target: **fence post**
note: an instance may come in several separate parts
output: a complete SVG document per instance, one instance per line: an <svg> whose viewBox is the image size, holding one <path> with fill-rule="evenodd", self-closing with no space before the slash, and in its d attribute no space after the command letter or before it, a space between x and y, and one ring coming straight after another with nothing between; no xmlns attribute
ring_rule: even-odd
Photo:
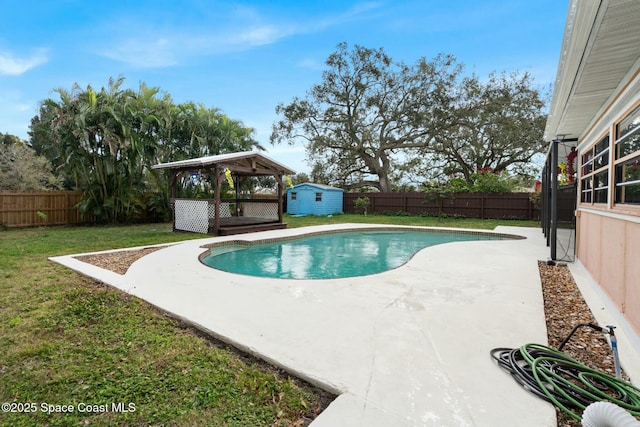
<svg viewBox="0 0 640 427"><path fill-rule="evenodd" d="M64 209L64 222L68 224L70 221L70 211L69 213L70 207L69 208L70 203L69 196L70 198L69 192L65 193L65 205L66 209Z"/></svg>

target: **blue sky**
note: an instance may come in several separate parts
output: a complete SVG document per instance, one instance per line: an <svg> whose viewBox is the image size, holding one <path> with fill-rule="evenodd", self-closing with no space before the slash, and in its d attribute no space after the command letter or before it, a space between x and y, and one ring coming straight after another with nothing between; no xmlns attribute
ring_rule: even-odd
<svg viewBox="0 0 640 427"><path fill-rule="evenodd" d="M125 76L125 86L137 89L141 81L170 94L175 103L192 101L220 109L230 117L256 129L256 139L268 148L267 155L299 171L308 172L303 146L271 146L268 141L272 123L276 120L275 108L278 103L289 103L295 96L303 97L313 84L320 82L324 62L340 42L384 49L394 60L412 64L422 57L430 59L441 53L454 54L468 73L485 76L492 71L528 71L540 87L549 87L555 76L569 0L448 0L318 1L290 0L268 1L167 0L24 0L2 2L0 34L0 132L14 134L26 139L30 120L37 112L40 101L55 96L55 88L71 89L73 83L98 88L106 85L109 77Z"/></svg>

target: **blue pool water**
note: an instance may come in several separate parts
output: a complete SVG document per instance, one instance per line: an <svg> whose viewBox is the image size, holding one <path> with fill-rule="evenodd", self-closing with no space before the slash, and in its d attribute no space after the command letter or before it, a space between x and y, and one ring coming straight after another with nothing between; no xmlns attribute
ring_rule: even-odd
<svg viewBox="0 0 640 427"><path fill-rule="evenodd" d="M230 245L211 248L208 254L201 258L202 262L211 267L228 272L253 276L274 278L317 279L340 278L374 274L396 268L404 264L418 251L429 246L456 241L491 240L499 240L505 237L489 235L422 231L353 231L318 235L268 243L244 245Z"/></svg>

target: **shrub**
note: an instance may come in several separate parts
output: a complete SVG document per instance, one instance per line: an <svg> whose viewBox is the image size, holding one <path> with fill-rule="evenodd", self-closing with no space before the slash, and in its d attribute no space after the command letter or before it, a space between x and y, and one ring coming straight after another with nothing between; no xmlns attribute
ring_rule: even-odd
<svg viewBox="0 0 640 427"><path fill-rule="evenodd" d="M360 211L365 215L367 215L367 212L370 205L370 201L368 197L360 197L355 200L355 205L358 211Z"/></svg>

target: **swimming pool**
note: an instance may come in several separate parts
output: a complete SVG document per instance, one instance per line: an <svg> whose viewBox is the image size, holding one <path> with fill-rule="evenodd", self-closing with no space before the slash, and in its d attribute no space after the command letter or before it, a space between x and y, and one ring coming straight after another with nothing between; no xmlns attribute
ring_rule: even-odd
<svg viewBox="0 0 640 427"><path fill-rule="evenodd" d="M329 233L276 241L255 243L239 242L212 247L200 259L207 266L232 273L261 277L293 279L321 279L342 278L375 274L396 268L406 263L416 252L427 247L450 242L484 240L502 240L510 237L498 235L463 232L453 232L406 230L365 230Z"/></svg>

